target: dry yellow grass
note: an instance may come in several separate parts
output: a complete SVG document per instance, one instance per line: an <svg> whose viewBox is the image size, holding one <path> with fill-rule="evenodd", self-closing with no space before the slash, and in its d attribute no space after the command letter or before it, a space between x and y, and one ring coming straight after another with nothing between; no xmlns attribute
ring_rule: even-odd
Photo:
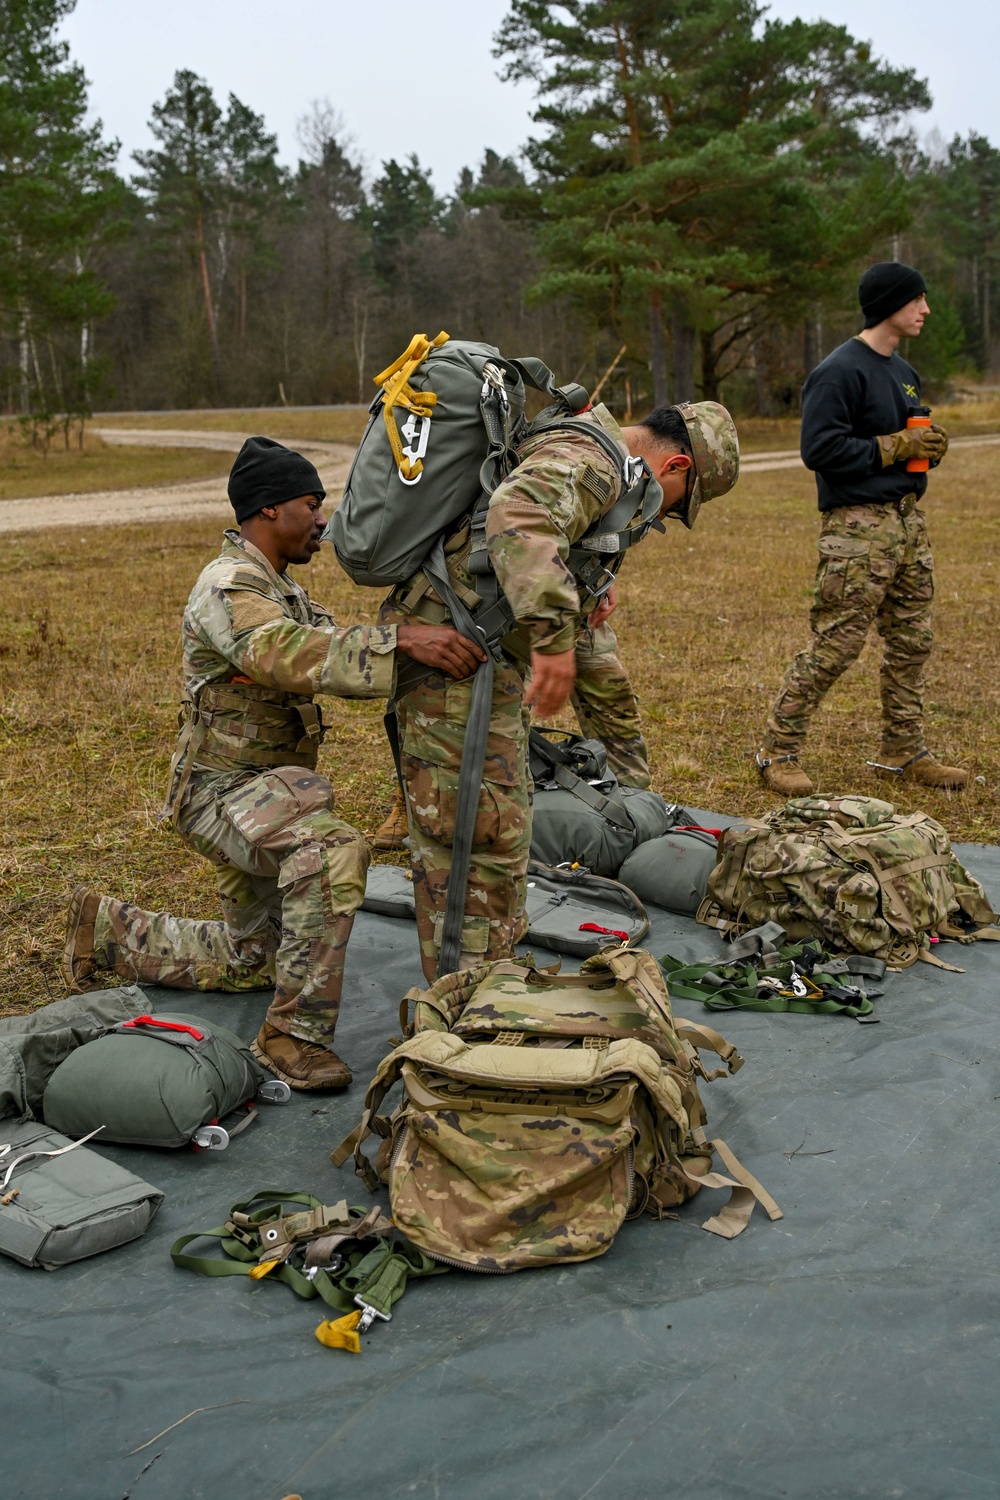
<svg viewBox="0 0 1000 1500"><path fill-rule="evenodd" d="M0 422L0 501L49 495L83 494L109 490L163 485L227 475L234 455L201 449L108 446L93 432L86 433L82 452L74 435L69 449L64 448L61 435L45 457L22 442L17 428L8 422Z"/></svg>
<svg viewBox="0 0 1000 1500"><path fill-rule="evenodd" d="M93 419L100 427L203 431L234 431L293 439L314 439L355 443L360 440L367 418L367 408L359 405L343 407L224 409L185 411L101 413Z"/></svg>
<svg viewBox="0 0 1000 1500"><path fill-rule="evenodd" d="M22 1009L63 993L57 972L63 893L74 879L151 906L209 917L215 910L209 869L155 822L173 738L178 691L179 620L189 588L220 539L214 522L29 533L2 541L5 582L0 608L0 1002ZM679 527L644 545L624 570L618 627L623 655L644 705L656 787L676 800L733 813L759 813L771 805L750 764L768 705L792 652L805 643L817 524L812 478L801 472L746 475L733 498L707 506L692 534ZM894 798L902 809L926 808L958 838L1000 840L1000 747L996 730L1000 680L1000 610L995 579L1000 563L1000 490L990 449L955 451L933 480L929 513L939 578L936 651L931 663L927 718L930 744L961 759L984 778L961 795L904 793ZM866 791L894 797L862 764L878 747L877 641L836 688L818 717L807 763L826 792ZM331 701L332 732L322 758L345 816L370 834L392 792L392 769L381 726L381 704ZM311 591L345 622L373 617L379 595L350 584L327 549L304 574Z"/></svg>

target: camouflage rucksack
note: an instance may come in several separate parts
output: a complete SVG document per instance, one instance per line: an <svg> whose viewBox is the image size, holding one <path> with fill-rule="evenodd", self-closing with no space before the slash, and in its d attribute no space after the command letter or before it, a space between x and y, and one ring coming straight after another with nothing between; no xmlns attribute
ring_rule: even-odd
<svg viewBox="0 0 1000 1500"><path fill-rule="evenodd" d="M830 948L869 954L901 969L920 959L934 963L928 940L934 935L968 942L981 937L1000 939L996 916L981 886L954 857L946 829L924 813L897 815L892 804L864 796L829 798L811 796L793 800L766 817L726 831L720 844L720 860L708 880L708 893L698 910L697 921L734 935L769 921L778 922L792 941L815 936Z"/></svg>
<svg viewBox="0 0 1000 1500"><path fill-rule="evenodd" d="M578 974L536 970L529 961L505 960L442 977L428 990L411 990L400 1013L405 1025L409 1001L415 1004L406 1039L382 1063L367 1093L362 1123L331 1158L340 1166L353 1151L358 1173L373 1191L379 1178L360 1147L370 1133L382 1137L378 1171L388 1183L394 1223L425 1253L443 1262L478 1271L503 1272L592 1258L607 1251L623 1221L647 1211L658 1218L705 1186L733 1188L729 1203L702 1227L730 1239L745 1227L756 1199L775 1220L782 1212L721 1141L708 1139L697 1082L721 1076L724 1070L705 1072L697 1048L715 1051L732 1074L743 1064L734 1047L709 1028L673 1019L663 974L643 950L614 949L586 960ZM403 1102L390 1118L376 1112L398 1079L404 1086ZM714 1149L733 1176L711 1171Z"/></svg>

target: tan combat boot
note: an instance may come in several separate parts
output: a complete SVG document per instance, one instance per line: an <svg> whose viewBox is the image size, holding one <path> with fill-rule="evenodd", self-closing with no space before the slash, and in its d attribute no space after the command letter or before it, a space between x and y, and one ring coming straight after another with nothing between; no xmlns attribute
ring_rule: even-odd
<svg viewBox="0 0 1000 1500"><path fill-rule="evenodd" d="M92 890L82 885L76 885L71 892L67 913L67 928L60 971L71 995L101 988L100 981L95 977L99 970L108 968L101 963L94 950L95 926L101 898Z"/></svg>
<svg viewBox="0 0 1000 1500"><path fill-rule="evenodd" d="M385 820L372 839L372 848L381 851L394 851L404 848L408 832L408 825L405 799L401 788L397 786L395 797L391 808Z"/></svg>
<svg viewBox="0 0 1000 1500"><path fill-rule="evenodd" d="M924 749L916 753L893 754L881 750L878 760L866 762L880 778L936 789L959 790L965 786L969 779L969 771L938 762L929 750Z"/></svg>
<svg viewBox="0 0 1000 1500"><path fill-rule="evenodd" d="M282 1031L265 1021L251 1047L251 1051L261 1064L291 1087L300 1090L335 1089L348 1087L353 1076L349 1067L332 1049L300 1039Z"/></svg>
<svg viewBox="0 0 1000 1500"><path fill-rule="evenodd" d="M755 762L763 783L768 789L786 800L810 795L815 789L814 784L801 767L795 752L779 756L762 748L755 755Z"/></svg>

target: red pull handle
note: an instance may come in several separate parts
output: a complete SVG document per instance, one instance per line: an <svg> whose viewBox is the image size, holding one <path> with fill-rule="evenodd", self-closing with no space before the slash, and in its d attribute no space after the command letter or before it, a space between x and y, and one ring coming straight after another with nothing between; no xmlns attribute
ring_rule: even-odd
<svg viewBox="0 0 1000 1500"><path fill-rule="evenodd" d="M627 945L630 939L628 932L608 928L597 924L593 922L587 922L580 925L579 930L583 932L592 932L604 935L613 936L621 940L622 943Z"/></svg>
<svg viewBox="0 0 1000 1500"><path fill-rule="evenodd" d="M699 825L676 825L674 829L669 830L670 832L679 831L693 831L705 833L715 837L717 841L721 838L723 830L703 827Z"/></svg>
<svg viewBox="0 0 1000 1500"><path fill-rule="evenodd" d="M144 1026L151 1026L167 1030L184 1032L190 1034L194 1040L199 1041L204 1040L204 1034L191 1025L156 1018L149 1015L143 1015L130 1020L122 1024L122 1029Z"/></svg>

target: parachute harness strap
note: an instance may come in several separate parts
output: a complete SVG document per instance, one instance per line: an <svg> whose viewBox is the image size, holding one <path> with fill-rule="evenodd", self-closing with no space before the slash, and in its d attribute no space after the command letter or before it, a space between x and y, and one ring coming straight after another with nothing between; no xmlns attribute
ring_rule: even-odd
<svg viewBox="0 0 1000 1500"><path fill-rule="evenodd" d="M442 330L432 341L424 334L415 335L402 355L391 365L374 377L374 383L382 389L382 414L394 459L401 479L413 482L423 471L422 458L410 458L404 453L400 433L393 415L393 407L400 407L420 418L429 419L431 410L437 401L436 393L415 391L410 384L410 377L434 349L439 348L448 340L449 335Z"/></svg>

